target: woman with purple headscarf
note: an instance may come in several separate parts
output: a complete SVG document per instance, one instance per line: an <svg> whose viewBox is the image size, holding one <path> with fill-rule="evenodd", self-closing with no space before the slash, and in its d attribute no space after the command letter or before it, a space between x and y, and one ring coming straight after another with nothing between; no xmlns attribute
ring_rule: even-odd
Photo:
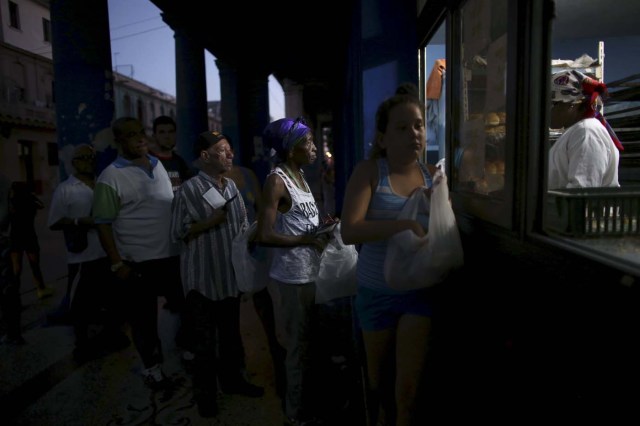
<svg viewBox="0 0 640 426"><path fill-rule="evenodd" d="M619 152L624 149L615 134L602 115L602 97L608 92L605 84L591 78L576 70L558 72L552 76L551 87L552 94L551 121L551 128L557 129L562 128L566 129L562 135L549 150L549 172L548 189L583 187L619 187L618 176Z"/></svg>
<svg viewBox="0 0 640 426"><path fill-rule="evenodd" d="M327 242L327 237L316 235L316 231L320 223L319 210L301 167L316 162L317 155L312 132L302 118L295 119L285 118L270 123L263 132L263 138L267 147L271 148L271 156L276 166L267 177L264 185L262 208L259 213L257 238L263 244L274 246L269 276L277 285L281 297L283 321L286 335L286 389L284 405L286 422L291 425L313 425L313 414L307 404L309 400L308 380L313 312L315 308L315 281L318 274L321 253Z"/></svg>

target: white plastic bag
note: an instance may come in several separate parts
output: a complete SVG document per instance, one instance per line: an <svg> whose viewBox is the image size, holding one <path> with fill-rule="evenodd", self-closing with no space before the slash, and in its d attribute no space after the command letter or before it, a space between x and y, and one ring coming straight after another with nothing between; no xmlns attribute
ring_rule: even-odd
<svg viewBox="0 0 640 426"><path fill-rule="evenodd" d="M409 199L397 219L415 219L421 208L429 208L429 227L428 232L422 239L410 230L403 231L390 238L388 245L384 268L385 279L391 287L400 290L406 290L430 287L444 280L452 270L459 268L463 265L463 251L455 216L450 203L446 176L444 172L443 160L434 177L430 201L426 194L426 188L416 190Z"/></svg>
<svg viewBox="0 0 640 426"><path fill-rule="evenodd" d="M241 231L232 241L231 255L232 263L235 273L237 284L239 290L246 293L259 291L266 287L268 282L268 259L266 247L252 245L250 243L254 238L257 228L257 222L254 221L251 225L244 227Z"/></svg>
<svg viewBox="0 0 640 426"><path fill-rule="evenodd" d="M357 290L356 277L356 267L358 258L358 254L354 245L345 245L342 240L340 233L340 222L332 231L332 236L324 250L321 256L318 276L315 282L316 286L316 303L319 304L325 303L334 299L344 297L355 295Z"/></svg>

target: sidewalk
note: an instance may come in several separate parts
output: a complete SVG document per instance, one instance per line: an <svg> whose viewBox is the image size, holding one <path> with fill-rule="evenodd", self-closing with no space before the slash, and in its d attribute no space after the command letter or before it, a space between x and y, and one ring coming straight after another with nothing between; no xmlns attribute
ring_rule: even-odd
<svg viewBox="0 0 640 426"><path fill-rule="evenodd" d="M220 414L214 419L201 419L192 400L191 377L185 371L173 340L178 322L177 316L161 309L159 313L159 330L165 356L164 372L177 384L171 392L153 392L144 385L140 375L141 364L133 345L123 350L83 364L76 363L71 355L74 345L73 328L67 325L47 326L46 316L57 309L66 291L67 279L66 252L61 231L50 231L46 225L48 210L39 211L36 220L36 228L41 248L41 266L46 284L55 290L54 296L41 300L37 298L29 265L25 256L21 283L23 335L27 343L21 346L0 345L0 408L3 419L13 425L54 426L125 424L143 424L244 425L279 425L283 423L280 401L276 394L271 362L265 336L251 303L242 302L241 311L241 324L247 357L247 373L252 382L266 388L264 397L256 399L235 395L219 395Z"/></svg>
<svg viewBox="0 0 640 426"><path fill-rule="evenodd" d="M36 228L41 248L41 266L46 284L55 290L53 297L38 300L28 264L25 257L21 284L23 309L22 322L26 344L21 346L0 345L0 411L5 425L21 426L152 425L278 426L283 424L281 402L276 393L272 363L265 334L250 299L241 303L241 329L246 355L246 369L250 382L265 388L265 396L257 398L220 394L218 398L219 414L215 419L201 419L192 398L191 377L185 370L179 353L173 344L178 318L167 311L159 308L159 331L165 356L164 371L177 384L171 392L154 392L147 388L140 377L141 363L133 345L121 351L79 365L73 359L74 338L72 326L47 326L46 315L56 310L65 293L67 282L66 254L62 233L46 228L47 209L39 212L36 218ZM364 421L357 363L350 354L351 339L349 335L350 303L340 303L333 305L322 305L320 310L319 345L315 356L322 360L316 390L319 405L330 419L326 426L361 426ZM159 306L164 302L160 297Z"/></svg>

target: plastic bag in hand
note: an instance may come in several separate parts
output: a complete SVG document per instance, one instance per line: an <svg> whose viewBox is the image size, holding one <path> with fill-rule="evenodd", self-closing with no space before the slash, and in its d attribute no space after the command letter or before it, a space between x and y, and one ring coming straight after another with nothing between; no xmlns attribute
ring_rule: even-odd
<svg viewBox="0 0 640 426"><path fill-rule="evenodd" d="M385 281L393 288L399 290L408 290L429 287L441 282L448 276L450 272L462 266L464 261L461 241L454 213L450 204L448 187L443 165L441 165L434 177L430 200L427 195L428 191L426 187L414 191L400 213L397 219L416 219L420 209L427 205L429 210L429 226L428 233L423 237L418 237L412 230L406 230L398 233L389 239L384 268Z"/></svg>
<svg viewBox="0 0 640 426"><path fill-rule="evenodd" d="M268 282L268 271L269 267L266 247L256 245L251 243L257 231L257 222L254 221L251 225L243 227L232 241L231 254L237 285L239 290L246 293L259 291L266 287Z"/></svg>
<svg viewBox="0 0 640 426"><path fill-rule="evenodd" d="M354 245L345 245L342 240L340 233L340 223L338 223L332 231L332 236L324 250L321 256L318 276L315 282L316 286L316 303L321 304L337 298L345 297L355 295L357 289L356 278L356 269L358 254Z"/></svg>

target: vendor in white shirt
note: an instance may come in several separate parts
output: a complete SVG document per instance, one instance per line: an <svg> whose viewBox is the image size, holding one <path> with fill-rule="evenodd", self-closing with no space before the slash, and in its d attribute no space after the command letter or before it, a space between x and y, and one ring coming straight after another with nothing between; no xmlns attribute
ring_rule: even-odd
<svg viewBox="0 0 640 426"><path fill-rule="evenodd" d="M549 151L549 189L584 187L619 187L618 176L619 152L624 149L616 136L602 116L602 95L608 93L605 84L591 78L576 70L570 70L553 74L551 82L551 128L558 129L562 128L566 129Z"/></svg>

